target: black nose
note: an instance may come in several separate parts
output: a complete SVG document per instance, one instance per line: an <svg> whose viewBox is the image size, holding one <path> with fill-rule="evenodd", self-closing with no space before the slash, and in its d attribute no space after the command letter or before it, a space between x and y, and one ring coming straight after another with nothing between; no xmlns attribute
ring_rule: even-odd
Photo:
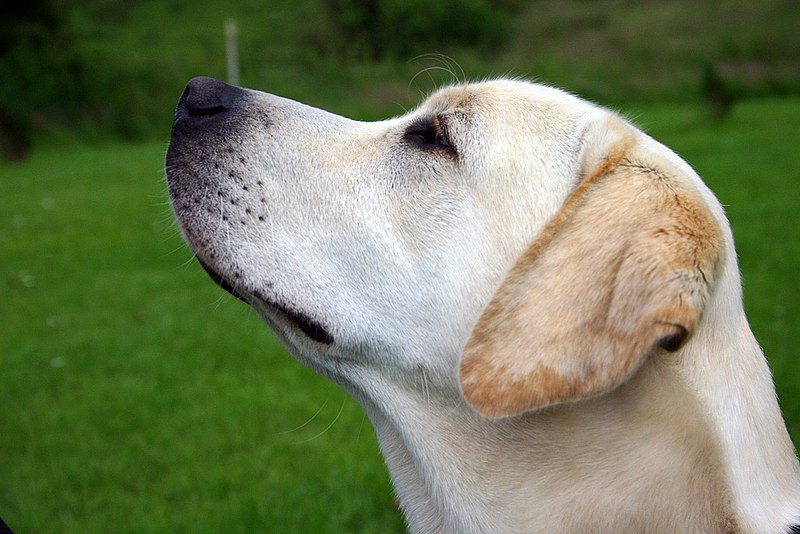
<svg viewBox="0 0 800 534"><path fill-rule="evenodd" d="M190 115L209 115L218 113L224 110L222 99L226 84L216 79L208 77L196 77L188 82L185 92L185 102L187 110Z"/></svg>
<svg viewBox="0 0 800 534"><path fill-rule="evenodd" d="M199 117L219 114L236 107L237 102L245 92L241 88L229 85L219 80L209 77L202 76L193 78L189 81L178 104L177 115L185 114L191 117Z"/></svg>

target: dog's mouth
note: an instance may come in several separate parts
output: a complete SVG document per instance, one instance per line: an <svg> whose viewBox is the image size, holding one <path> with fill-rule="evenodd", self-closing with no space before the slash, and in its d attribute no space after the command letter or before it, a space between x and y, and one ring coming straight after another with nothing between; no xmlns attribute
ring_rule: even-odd
<svg viewBox="0 0 800 534"><path fill-rule="evenodd" d="M213 269L201 259L197 257L199 263L210 277L218 286L246 304L250 305L252 302L249 300L216 271Z"/></svg>
<svg viewBox="0 0 800 534"><path fill-rule="evenodd" d="M320 323L301 312L295 310L287 306L268 299L259 294L248 297L236 288L221 275L198 257L198 260L200 264L210 277L218 286L246 304L251 305L257 300L261 301L284 316L287 321L291 323L312 340L324 344L329 345L334 342L334 338Z"/></svg>

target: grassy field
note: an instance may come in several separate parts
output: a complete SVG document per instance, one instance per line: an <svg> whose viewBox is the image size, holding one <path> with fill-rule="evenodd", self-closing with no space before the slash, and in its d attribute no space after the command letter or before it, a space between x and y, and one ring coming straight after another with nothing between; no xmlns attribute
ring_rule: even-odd
<svg viewBox="0 0 800 534"><path fill-rule="evenodd" d="M0 166L0 402L0 515L18 532L401 532L402 520L392 505L392 492L371 427L359 407L338 388L293 362L249 309L215 287L190 257L173 228L165 196L162 169L164 143L139 145L75 146L41 150L24 164ZM800 443L800 376L795 370L796 339L800 326L800 187L800 160L797 156L800 99L741 101L724 123L711 123L701 107L671 105L624 110L649 132L677 150L696 167L726 206L736 234L749 317L775 372L779 395L795 443Z"/></svg>

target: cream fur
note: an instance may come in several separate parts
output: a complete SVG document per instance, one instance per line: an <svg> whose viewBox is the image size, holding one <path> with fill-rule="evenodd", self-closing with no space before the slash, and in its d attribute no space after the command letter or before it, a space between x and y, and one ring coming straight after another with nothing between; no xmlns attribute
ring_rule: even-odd
<svg viewBox="0 0 800 534"><path fill-rule="evenodd" d="M733 240L722 208L694 171L676 155L611 112L555 89L520 81L498 80L443 88L406 116L375 123L355 122L264 93L236 90L220 115L176 119L167 160L168 181L175 213L187 242L204 264L253 305L299 360L339 383L360 402L375 428L410 530L421 533L444 532L660 532L781 533L800 515L800 470L778 407L769 369L745 319ZM408 131L433 123L445 132L447 143L421 146ZM311 319L332 337L333 343L316 342L300 331L295 311Z"/></svg>

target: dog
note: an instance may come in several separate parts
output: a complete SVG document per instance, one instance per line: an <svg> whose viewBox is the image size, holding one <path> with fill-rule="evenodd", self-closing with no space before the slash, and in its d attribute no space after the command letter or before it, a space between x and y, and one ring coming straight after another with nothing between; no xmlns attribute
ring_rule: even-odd
<svg viewBox="0 0 800 534"><path fill-rule="evenodd" d="M407 115L374 123L357 122L283 98L201 77L189 81L176 110L165 166L171 203L185 242L216 283L254 308L299 361L340 384L360 403L374 427L409 529L413 532L657 533L800 533L800 467L779 409L769 368L745 318L733 237L719 202L686 162L613 112L552 87L505 79L442 87Z"/></svg>

